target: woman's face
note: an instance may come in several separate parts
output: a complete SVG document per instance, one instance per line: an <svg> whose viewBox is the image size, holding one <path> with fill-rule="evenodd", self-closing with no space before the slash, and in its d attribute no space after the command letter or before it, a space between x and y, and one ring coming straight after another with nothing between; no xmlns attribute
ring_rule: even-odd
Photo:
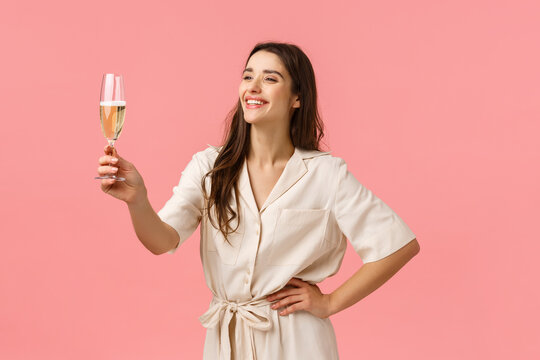
<svg viewBox="0 0 540 360"><path fill-rule="evenodd" d="M288 123L295 108L300 108L300 102L297 95L291 93L292 79L278 56L272 53L261 50L252 55L242 75L242 80L239 87L239 95L243 110L245 122L254 123L282 121ZM258 103L253 103L253 100L262 101L262 104Z"/></svg>

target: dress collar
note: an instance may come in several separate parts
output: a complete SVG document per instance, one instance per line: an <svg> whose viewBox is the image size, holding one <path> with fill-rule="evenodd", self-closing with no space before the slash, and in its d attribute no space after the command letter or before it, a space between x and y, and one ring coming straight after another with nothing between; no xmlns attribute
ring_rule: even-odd
<svg viewBox="0 0 540 360"><path fill-rule="evenodd" d="M305 175L309 171L304 160L327 154L330 152L322 152L314 150L305 150L295 146L295 151L288 161L282 173L262 206L258 209L253 193L249 178L247 164L246 160L244 160L238 182L240 195L244 198L250 210L258 217L266 208L280 197Z"/></svg>
<svg viewBox="0 0 540 360"><path fill-rule="evenodd" d="M331 152L323 152L315 150L306 150L295 146L295 151L288 161L283 171L260 210L258 208L253 193L249 178L247 164L246 160L244 159L238 181L238 186L240 194L248 205L249 208L257 218L266 208L280 197L305 175L309 171L304 160L309 159L323 155L329 154ZM208 144L218 152L221 150L222 146L218 147Z"/></svg>

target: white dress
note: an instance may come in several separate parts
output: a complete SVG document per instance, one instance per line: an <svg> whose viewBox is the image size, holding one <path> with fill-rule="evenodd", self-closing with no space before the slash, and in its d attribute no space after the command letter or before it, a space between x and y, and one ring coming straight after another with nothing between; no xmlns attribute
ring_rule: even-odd
<svg viewBox="0 0 540 360"><path fill-rule="evenodd" d="M326 152L304 150L297 147L267 199L259 211L252 192L245 160L238 181L240 196L240 227L228 237L232 246L224 241L222 234L210 224L206 213L202 211L204 202L200 183L203 175L211 169L220 149L210 146L204 150L196 153L183 171L178 185L173 188L173 195L158 213L159 217L178 232L181 244L192 235L200 223L200 251L206 282L213 295L209 308L199 319L207 329L203 360L244 359L300 359L321 360L338 359L336 339L330 319L321 319L304 310L283 316L269 306L266 296L283 288L290 279L295 277L312 284L318 283L337 272L344 256L347 238L364 263L376 261L392 254L416 237L404 221L387 205L359 182L348 170L345 161ZM236 209L234 193L230 204ZM207 177L207 192L211 185ZM168 251L174 254L177 248Z"/></svg>

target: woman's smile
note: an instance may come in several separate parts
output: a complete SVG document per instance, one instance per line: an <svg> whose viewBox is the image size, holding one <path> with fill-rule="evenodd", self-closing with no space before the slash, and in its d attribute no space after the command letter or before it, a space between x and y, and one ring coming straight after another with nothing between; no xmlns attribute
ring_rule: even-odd
<svg viewBox="0 0 540 360"><path fill-rule="evenodd" d="M249 109L257 109L262 107L266 105L268 103L259 104L253 103L255 104L246 103L246 108Z"/></svg>
<svg viewBox="0 0 540 360"><path fill-rule="evenodd" d="M257 109L269 103L263 99L259 97L247 96L245 99L246 108L249 109Z"/></svg>

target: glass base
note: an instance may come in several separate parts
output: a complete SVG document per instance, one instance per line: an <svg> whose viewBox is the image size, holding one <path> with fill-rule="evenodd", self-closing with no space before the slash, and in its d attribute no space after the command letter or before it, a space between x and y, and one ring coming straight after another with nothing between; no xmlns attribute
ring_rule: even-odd
<svg viewBox="0 0 540 360"><path fill-rule="evenodd" d="M107 175L103 176L96 177L93 179L115 179L117 181L125 181L125 178L121 177L118 177L114 175Z"/></svg>

